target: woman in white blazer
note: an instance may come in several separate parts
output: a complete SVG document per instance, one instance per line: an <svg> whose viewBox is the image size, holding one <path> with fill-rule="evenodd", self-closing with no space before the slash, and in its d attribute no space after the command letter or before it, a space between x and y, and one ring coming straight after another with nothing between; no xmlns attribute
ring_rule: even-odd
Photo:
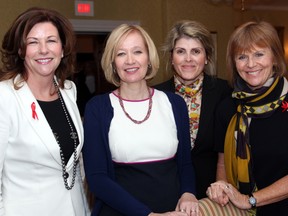
<svg viewBox="0 0 288 216"><path fill-rule="evenodd" d="M83 186L83 178L80 173L79 158L83 143L83 130L80 115L76 103L76 89L74 83L65 79L73 73L75 57L74 49L75 41L72 27L68 20L56 11L40 8L31 8L18 16L4 36L1 50L3 67L0 73L0 216L85 216L89 214Z"/></svg>

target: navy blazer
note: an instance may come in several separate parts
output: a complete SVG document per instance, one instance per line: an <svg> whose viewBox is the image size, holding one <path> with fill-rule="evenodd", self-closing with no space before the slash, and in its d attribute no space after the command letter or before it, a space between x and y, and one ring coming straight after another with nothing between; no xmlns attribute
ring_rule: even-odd
<svg viewBox="0 0 288 216"><path fill-rule="evenodd" d="M206 196L206 191L208 187L211 183L215 182L216 176L216 171L218 155L214 150L215 140L214 128L216 127L215 122L215 114L216 108L221 101L228 96L231 95L232 90L229 86L226 80L218 78L214 78L205 74L204 76L203 85L200 119L198 132L195 143L195 146L191 153L192 160L195 171L196 181L196 193L198 200ZM159 84L154 87L160 90L166 91L175 92L174 76L172 78L165 82Z"/></svg>

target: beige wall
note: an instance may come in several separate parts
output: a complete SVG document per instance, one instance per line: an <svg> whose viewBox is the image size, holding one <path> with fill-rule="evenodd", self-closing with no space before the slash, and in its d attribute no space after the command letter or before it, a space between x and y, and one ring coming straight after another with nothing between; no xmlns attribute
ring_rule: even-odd
<svg viewBox="0 0 288 216"><path fill-rule="evenodd" d="M157 47L160 47L165 38L165 35L172 24L176 21L182 19L188 19L197 20L203 23L212 31L217 32L217 58L218 56L217 68L219 76L225 78L225 61L226 45L230 35L234 28L243 22L256 18L268 21L277 26L285 26L284 37L288 35L288 18L287 11L246 11L242 12L226 5L217 6L208 4L206 0L94 0L94 17L74 16L74 0L1 0L0 5L0 36L1 42L5 32L12 21L19 13L31 6L37 6L53 8L59 11L70 19L116 20L124 20L139 21L144 28L149 32ZM157 83L168 78L171 74L165 70L164 60L162 60L161 67L157 76L152 83ZM284 44L288 49L288 40Z"/></svg>

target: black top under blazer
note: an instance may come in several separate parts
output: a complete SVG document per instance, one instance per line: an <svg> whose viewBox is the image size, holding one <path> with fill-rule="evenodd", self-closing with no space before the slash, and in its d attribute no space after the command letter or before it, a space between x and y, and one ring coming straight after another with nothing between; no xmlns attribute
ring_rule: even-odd
<svg viewBox="0 0 288 216"><path fill-rule="evenodd" d="M208 187L211 183L215 182L216 178L216 171L218 155L215 150L214 127L216 127L215 122L215 114L216 108L220 102L227 96L231 95L232 90L229 86L226 80L221 79L212 77L205 74L204 76L202 94L201 110L200 117L198 133L195 142L195 146L191 152L191 156L193 164L195 170L196 180L196 190L197 192L196 197L199 199L206 197L206 191ZM160 90L166 91L175 92L174 76L172 78L165 82L159 84L154 87Z"/></svg>

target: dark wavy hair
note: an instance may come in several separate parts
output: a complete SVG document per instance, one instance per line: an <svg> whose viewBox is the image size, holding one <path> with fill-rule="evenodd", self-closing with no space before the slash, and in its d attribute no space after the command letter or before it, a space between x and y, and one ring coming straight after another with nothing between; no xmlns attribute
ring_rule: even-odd
<svg viewBox="0 0 288 216"><path fill-rule="evenodd" d="M28 78L27 72L24 63L24 58L26 54L26 40L27 36L31 30L37 23L50 22L57 28L62 45L64 55L58 67L55 72L55 74L58 79L60 87L64 89L64 83L65 79L74 73L76 57L75 46L76 41L72 25L69 20L58 12L54 10L36 7L32 7L20 14L14 21L4 36L1 50L2 58L1 58L3 66L0 75L0 81L14 78L20 73L22 78L18 83L13 84L16 89L19 88L22 82L27 80Z"/></svg>

